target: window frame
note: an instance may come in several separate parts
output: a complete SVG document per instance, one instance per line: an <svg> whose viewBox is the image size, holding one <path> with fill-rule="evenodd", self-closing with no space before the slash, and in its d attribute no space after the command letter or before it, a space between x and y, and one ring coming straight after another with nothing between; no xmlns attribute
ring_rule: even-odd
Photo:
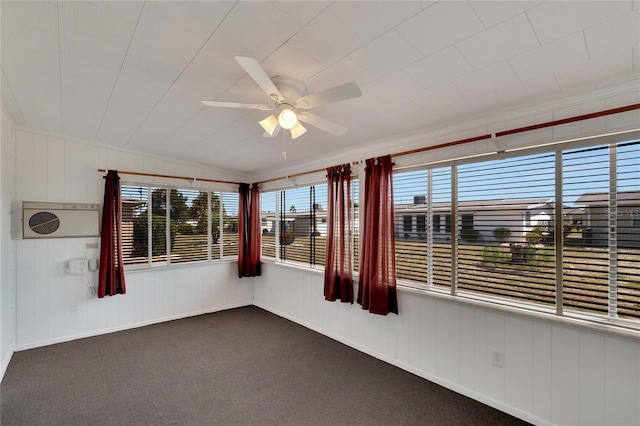
<svg viewBox="0 0 640 426"><path fill-rule="evenodd" d="M218 217L223 218L224 207L223 194L238 194L238 190L233 190L208 187L191 187L125 180L121 184L121 197L123 188L133 187L145 189L147 193L146 203L151 214L147 220L148 232L147 252L146 261L137 263L129 263L125 257L124 265L127 271L139 271L149 269L184 267L192 265L237 261L237 255L223 256L223 246L224 240L223 229L224 225L223 220L219 220L219 235L217 244L212 238L213 194L217 194L219 198L218 206L219 210ZM207 216L206 258L188 261L171 262L171 253L175 245L171 243L171 199L170 195L172 190L179 191L194 192L194 191L207 193ZM153 249L151 233L153 227L152 194L154 190L164 190L166 198L165 234L166 238L166 259L162 261L153 261ZM220 245L220 256L215 258L212 256L213 248L216 244Z"/></svg>
<svg viewBox="0 0 640 426"><path fill-rule="evenodd" d="M286 206L291 204L289 200L283 201L283 193L288 190L299 189L310 190L310 204L309 211L313 210L314 221L313 229L317 231L318 219L326 230L327 224L326 217L316 216L316 205L324 208L325 213L328 206L328 199L325 206L317 200L315 188L328 185L325 179L307 182L303 185L295 185L265 190L262 195L275 193L275 212L265 211L261 208L261 221L264 213L275 217L274 232L275 237L275 256L265 256L263 251L264 245L261 245L261 261L266 262L272 262L284 265L299 267L311 270L324 271L324 262L316 261L319 254L324 260L325 252L319 253L316 245L317 234L310 235L310 250L314 249L314 253L309 253L309 260L302 261L284 257L280 241L283 224L287 222L286 217L290 212ZM360 204L358 179L357 175L352 174L352 216L353 228L350 232L352 240L352 249L351 253L353 269L353 273L357 274L359 267L356 263L359 250L358 244L360 232L358 219L359 215L358 209ZM290 227L287 223L284 227ZM263 196L262 200L268 198ZM294 213L302 213L297 211Z"/></svg>
<svg viewBox="0 0 640 426"><path fill-rule="evenodd" d="M609 318L598 314L586 312L563 312L554 306L549 307L485 294L475 294L458 289L455 283L451 288L433 284L433 277L430 276L426 283L415 283L397 278L398 289L406 289L467 302L493 308L503 307L516 309L524 314L536 316L541 315L567 321L585 321L592 324L605 324L619 330L630 330L636 333L640 326L640 321L635 319ZM458 165L476 163L537 154L562 155L563 151L607 144L614 146L637 140L636 138L615 137L615 135L603 135L603 136L580 140L560 142L532 147L520 148L493 154L488 154L410 166L405 164L393 172L400 172L416 170L428 170L430 176L432 170L449 167L456 171ZM461 217L456 207L452 214L438 213L431 211L427 213L427 240L432 242L435 236L452 238L451 258L457 263L457 243L462 223ZM453 264L451 275L455 280L458 266ZM302 266L311 269L306 265L278 262L287 266ZM451 204L457 206L457 196L451 194ZM405 221L396 219L397 226L403 226ZM354 277L358 273L356 269L358 265L354 261ZM359 199L359 210L363 208L362 199ZM434 260L430 257L427 262L431 264ZM266 260L279 261L279 259L267 258ZM354 250L358 250L358 247L354 244ZM364 177L361 171L360 180ZM522 217L522 224L526 218Z"/></svg>

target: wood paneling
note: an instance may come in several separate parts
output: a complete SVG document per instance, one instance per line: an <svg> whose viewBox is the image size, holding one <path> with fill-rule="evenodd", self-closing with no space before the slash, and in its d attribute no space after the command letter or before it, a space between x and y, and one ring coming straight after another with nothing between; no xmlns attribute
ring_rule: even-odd
<svg viewBox="0 0 640 426"><path fill-rule="evenodd" d="M140 325L248 304L252 302L252 279L237 280L235 263L222 262L140 271L126 271L127 294L99 300L88 291L87 282L97 282L97 272L82 276L65 274L64 261L75 257L98 258L99 250L86 248L87 242L99 242L98 238L22 240L19 233L16 240L17 262L16 309L17 313L16 346L18 350ZM51 137L19 129L16 133L16 186L15 203L20 210L22 201L79 202L101 203L103 196L103 179L97 168L130 169L140 168L140 172L161 173L185 171L185 165L129 153L125 151ZM13 219L16 229L21 229L21 209ZM208 176L210 172L193 167L198 176ZM77 310L77 314L71 314L72 306Z"/></svg>
<svg viewBox="0 0 640 426"><path fill-rule="evenodd" d="M334 338L358 349L464 394L536 424L593 424L612 425L640 423L638 404L640 388L640 343L616 336L605 336L601 333L532 317L502 312L405 290L398 291L400 315L377 316L363 311L359 305L323 301L323 274L318 271L308 271L272 263L265 263L262 277L255 278L254 304ZM506 364L504 369L491 365L491 353L493 349L505 352Z"/></svg>
<svg viewBox="0 0 640 426"><path fill-rule="evenodd" d="M15 174L15 143L12 137L11 122L5 114L5 110L1 108L0 137L0 379L1 379L14 351L15 339L15 298L16 284L15 245L12 235L13 231L12 224L12 212L14 208Z"/></svg>

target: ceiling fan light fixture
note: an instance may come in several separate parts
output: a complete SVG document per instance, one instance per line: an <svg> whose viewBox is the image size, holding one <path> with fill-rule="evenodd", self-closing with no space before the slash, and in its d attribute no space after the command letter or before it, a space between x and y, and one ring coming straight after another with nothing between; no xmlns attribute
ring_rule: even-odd
<svg viewBox="0 0 640 426"><path fill-rule="evenodd" d="M263 128L269 135L269 136L273 136L279 124L279 120L273 115L269 115L266 119L260 121L259 123Z"/></svg>
<svg viewBox="0 0 640 426"><path fill-rule="evenodd" d="M284 108L279 115L278 120L281 127L285 129L291 129L298 124L298 120L295 112L288 108Z"/></svg>
<svg viewBox="0 0 640 426"><path fill-rule="evenodd" d="M304 127L298 122L296 122L295 126L290 129L292 139L295 139L301 136L305 133L306 133L307 129Z"/></svg>

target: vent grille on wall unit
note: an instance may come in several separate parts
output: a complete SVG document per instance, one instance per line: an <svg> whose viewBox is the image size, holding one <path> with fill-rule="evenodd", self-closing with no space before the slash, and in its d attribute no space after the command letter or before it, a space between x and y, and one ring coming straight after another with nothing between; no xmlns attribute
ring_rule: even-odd
<svg viewBox="0 0 640 426"><path fill-rule="evenodd" d="M24 201L22 210L23 234L23 239L46 238L87 237L99 236L99 204L63 203L31 202Z"/></svg>

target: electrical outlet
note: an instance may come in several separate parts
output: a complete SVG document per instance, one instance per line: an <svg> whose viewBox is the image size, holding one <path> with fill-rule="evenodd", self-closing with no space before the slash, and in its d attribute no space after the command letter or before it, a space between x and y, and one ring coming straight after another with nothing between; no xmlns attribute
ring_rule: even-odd
<svg viewBox="0 0 640 426"><path fill-rule="evenodd" d="M501 351L493 350L492 355L492 365L497 367L500 368L504 368L505 366L505 353Z"/></svg>
<svg viewBox="0 0 640 426"><path fill-rule="evenodd" d="M78 306L76 305L71 305L70 308L70 314L78 314Z"/></svg>
<svg viewBox="0 0 640 426"><path fill-rule="evenodd" d="M96 242L94 243L86 243L86 249L98 249L98 243Z"/></svg>

